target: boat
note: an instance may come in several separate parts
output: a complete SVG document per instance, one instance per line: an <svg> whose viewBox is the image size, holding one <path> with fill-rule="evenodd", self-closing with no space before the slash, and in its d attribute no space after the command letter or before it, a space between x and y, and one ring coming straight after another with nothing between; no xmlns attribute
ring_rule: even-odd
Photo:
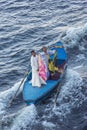
<svg viewBox="0 0 87 130"><path fill-rule="evenodd" d="M52 94L55 89L58 88L58 85L61 81L62 83L63 76L67 67L67 55L65 50L63 46L63 43L60 41L55 44L53 46L52 50L56 50L57 54L57 56L56 60L59 68L60 66L63 70L63 73L60 73L58 79L54 80L56 79L49 79L45 82L47 83L46 85L42 85L42 87L38 88L40 87L32 87L32 84L30 84L30 80L32 79L32 72L29 73L24 83L23 88L23 99L27 105L34 104L38 104L42 102L43 101L45 101L48 96ZM51 55L50 57L52 60L53 56L53 55Z"/></svg>

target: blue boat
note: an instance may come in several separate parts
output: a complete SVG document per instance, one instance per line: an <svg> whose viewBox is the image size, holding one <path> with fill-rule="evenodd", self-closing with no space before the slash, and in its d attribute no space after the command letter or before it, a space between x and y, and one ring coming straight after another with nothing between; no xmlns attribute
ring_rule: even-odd
<svg viewBox="0 0 87 130"><path fill-rule="evenodd" d="M33 104L37 104L41 102L47 98L53 91L54 90L57 88L58 88L58 84L62 81L64 73L61 73L59 75L58 79L54 80L56 79L49 79L45 82L47 83L46 85L42 85L42 87L38 88L40 87L33 87L31 86L33 85L28 82L30 81L32 77L32 73L30 72L27 77L25 83L24 81L23 92L23 98L27 105ZM62 67L62 68L64 71L65 73L65 70L67 66L67 55L62 43L63 42L57 42L52 49L52 50L56 50L57 51L57 55L56 62L57 60L58 67ZM54 56L49 57L52 59L53 57Z"/></svg>

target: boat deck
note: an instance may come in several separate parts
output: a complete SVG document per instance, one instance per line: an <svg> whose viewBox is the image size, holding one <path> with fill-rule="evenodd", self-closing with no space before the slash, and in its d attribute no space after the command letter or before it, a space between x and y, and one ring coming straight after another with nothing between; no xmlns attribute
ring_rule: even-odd
<svg viewBox="0 0 87 130"><path fill-rule="evenodd" d="M25 93L25 98L27 102L27 100L32 100L32 99L35 100L35 99L39 99L43 95L44 96L47 92L50 91L52 88L54 89L55 87L58 84L59 81L58 80L47 80L47 85L42 85L42 87L32 87L32 84L31 83L29 83L29 81L27 81L25 82L25 87L23 91L25 91L24 93ZM27 88L27 91L26 91ZM54 88L53 87L54 86ZM44 94L44 95L43 94Z"/></svg>

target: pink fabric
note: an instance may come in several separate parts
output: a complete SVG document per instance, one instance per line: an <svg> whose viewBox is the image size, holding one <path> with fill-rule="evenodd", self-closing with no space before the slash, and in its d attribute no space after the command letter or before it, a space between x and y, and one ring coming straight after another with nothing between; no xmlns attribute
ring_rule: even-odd
<svg viewBox="0 0 87 130"><path fill-rule="evenodd" d="M46 73L46 68L42 59L39 53L38 58L39 70L39 75L45 82L47 80Z"/></svg>

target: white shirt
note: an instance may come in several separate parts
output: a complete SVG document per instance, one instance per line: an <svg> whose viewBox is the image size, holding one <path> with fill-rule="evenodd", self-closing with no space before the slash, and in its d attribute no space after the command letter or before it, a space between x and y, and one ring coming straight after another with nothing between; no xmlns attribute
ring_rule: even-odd
<svg viewBox="0 0 87 130"><path fill-rule="evenodd" d="M55 53L55 50L49 50L51 51L47 51L47 55L45 52L41 52L40 54L44 63L47 68L48 68L48 55L51 55Z"/></svg>
<svg viewBox="0 0 87 130"><path fill-rule="evenodd" d="M33 71L37 71L39 67L38 64L38 59L37 55L35 56L31 56L31 66Z"/></svg>

